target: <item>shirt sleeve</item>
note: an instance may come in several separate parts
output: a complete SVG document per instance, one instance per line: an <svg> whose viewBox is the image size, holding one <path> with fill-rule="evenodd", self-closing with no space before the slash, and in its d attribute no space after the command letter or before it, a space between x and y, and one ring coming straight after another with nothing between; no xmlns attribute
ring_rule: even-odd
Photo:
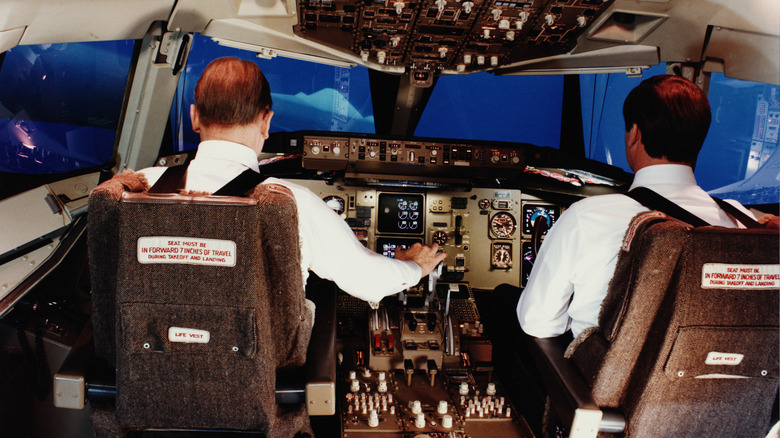
<svg viewBox="0 0 780 438"><path fill-rule="evenodd" d="M517 317L522 328L527 334L537 337L554 337L564 333L569 329L570 321L567 311L575 288L572 279L575 266L575 257L578 241L578 231L576 213L576 204L564 212L548 233L544 240L536 259L528 282L520 297L517 308Z"/></svg>
<svg viewBox="0 0 780 438"><path fill-rule="evenodd" d="M334 281L343 291L363 300L377 302L386 296L394 294L417 284L421 277L421 268L415 262L391 259L368 249L362 245L346 222L313 193L304 187L285 183L293 192L298 205L299 225L304 268L308 268L322 278Z"/></svg>

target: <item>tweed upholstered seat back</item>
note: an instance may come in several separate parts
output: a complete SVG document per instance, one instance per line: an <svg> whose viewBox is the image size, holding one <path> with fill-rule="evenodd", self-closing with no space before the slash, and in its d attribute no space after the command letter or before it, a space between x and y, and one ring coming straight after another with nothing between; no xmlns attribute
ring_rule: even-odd
<svg viewBox="0 0 780 438"><path fill-rule="evenodd" d="M772 406L778 390L778 273L778 234L776 230L741 230L712 227L691 228L658 212L649 212L637 217L629 228L607 296L602 305L598 328L578 338L567 353L575 362L591 386L594 399L599 406L620 409L626 417L626 437L704 437L763 436L768 429Z"/></svg>
<svg viewBox="0 0 780 438"><path fill-rule="evenodd" d="M293 437L297 431L310 431L304 406L284 410L275 403L276 369L303 366L313 321L313 312L306 304L300 266L296 204L286 187L270 184L259 185L248 198L170 194L154 195L138 191L139 185L132 175L126 175L101 185L91 194L89 238L93 284L96 350L117 366L116 420L121 428L214 428L264 431L269 436Z"/></svg>

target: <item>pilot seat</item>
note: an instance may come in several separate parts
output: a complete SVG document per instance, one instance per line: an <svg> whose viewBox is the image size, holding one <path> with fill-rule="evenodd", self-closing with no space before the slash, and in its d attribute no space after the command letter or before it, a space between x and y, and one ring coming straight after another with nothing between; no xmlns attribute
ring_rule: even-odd
<svg viewBox="0 0 780 438"><path fill-rule="evenodd" d="M656 210L636 216L626 234L615 272L599 316L599 326L586 330L566 348L555 338L530 338L532 353L549 395L546 431L548 435L651 437L764 437L776 415L778 391L778 287L780 275L777 229L730 229L709 226L693 227Z"/></svg>
<svg viewBox="0 0 780 438"><path fill-rule="evenodd" d="M99 393L91 402L93 425L97 436L121 436L135 430L164 430L257 431L268 437L304 437L312 434L308 413L329 415L335 411L335 304L322 306L331 313L317 314L318 325L331 328L314 332L319 338L310 345L315 305L306 299L300 265L296 204L289 190L278 184L251 185L247 195L222 196L192 193L153 193L146 190L144 180L130 170L98 186L89 200L89 241L95 354L115 372L115 399ZM310 381L303 397L298 397L282 381L281 376L302 374ZM308 359L312 367L305 371L307 355L320 354ZM86 391L101 386L86 384Z"/></svg>

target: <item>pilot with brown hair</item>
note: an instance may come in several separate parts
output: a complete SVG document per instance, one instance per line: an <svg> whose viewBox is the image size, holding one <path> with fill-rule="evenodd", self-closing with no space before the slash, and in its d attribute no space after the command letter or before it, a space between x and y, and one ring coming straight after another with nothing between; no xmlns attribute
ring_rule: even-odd
<svg viewBox="0 0 780 438"><path fill-rule="evenodd" d="M195 104L189 107L193 130L199 133L201 140L195 157L189 166L184 190L213 193L247 169L259 172L258 157L269 134L270 122L273 114L270 87L260 68L252 62L230 57L216 59L207 66L195 88ZM297 206L301 252L301 271L305 283L309 269L322 278L334 281L341 289L356 297L372 302L378 302L384 297L415 285L423 277L429 274L446 256L435 243L431 246L416 244L406 251L396 252L395 259L388 258L367 249L359 242L347 224L341 218L310 190L295 184L274 178L268 178L265 182L286 186L293 194ZM154 166L141 171L152 186L166 169Z"/></svg>
<svg viewBox="0 0 780 438"><path fill-rule="evenodd" d="M521 296L516 309L519 323L526 333L535 337L554 337L570 331L575 338L586 328L597 326L600 308L613 274L622 240L633 217L649 209L623 193L584 198L570 206L550 230L541 247L526 287ZM695 181L694 172L697 157L707 134L711 119L710 107L706 94L693 83L683 78L669 75L658 75L645 80L630 92L624 103L625 143L627 160L635 175L631 188L647 187L712 225L738 227L739 223L724 211ZM728 202L752 218L752 214L734 200Z"/></svg>

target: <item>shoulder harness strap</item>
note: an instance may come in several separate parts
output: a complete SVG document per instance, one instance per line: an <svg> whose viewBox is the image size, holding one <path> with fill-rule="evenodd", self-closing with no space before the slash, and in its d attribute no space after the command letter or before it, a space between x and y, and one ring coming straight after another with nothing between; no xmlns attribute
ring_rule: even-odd
<svg viewBox="0 0 780 438"><path fill-rule="evenodd" d="M242 196L259 184L263 182L267 177L251 169L247 169L212 194L218 196ZM183 188L186 180L186 174L191 158L189 158L181 165L169 167L165 171L153 186L149 189L148 193L174 193Z"/></svg>
<svg viewBox="0 0 780 438"><path fill-rule="evenodd" d="M650 189L645 187L638 187L628 192L626 195L652 210L657 210L677 219L685 222L695 227L706 226L710 224L671 201ZM748 228L764 228L757 221L727 202L718 198L712 197L721 209Z"/></svg>
<svg viewBox="0 0 780 438"><path fill-rule="evenodd" d="M706 226L710 224L671 201L650 189L645 187L638 187L629 191L626 195L630 197L651 210L655 210L660 211L670 216L687 223L695 227Z"/></svg>
<svg viewBox="0 0 780 438"><path fill-rule="evenodd" d="M722 209L744 225L747 228L766 228L753 218L746 214L742 211L737 208L733 205L719 198L711 197Z"/></svg>

